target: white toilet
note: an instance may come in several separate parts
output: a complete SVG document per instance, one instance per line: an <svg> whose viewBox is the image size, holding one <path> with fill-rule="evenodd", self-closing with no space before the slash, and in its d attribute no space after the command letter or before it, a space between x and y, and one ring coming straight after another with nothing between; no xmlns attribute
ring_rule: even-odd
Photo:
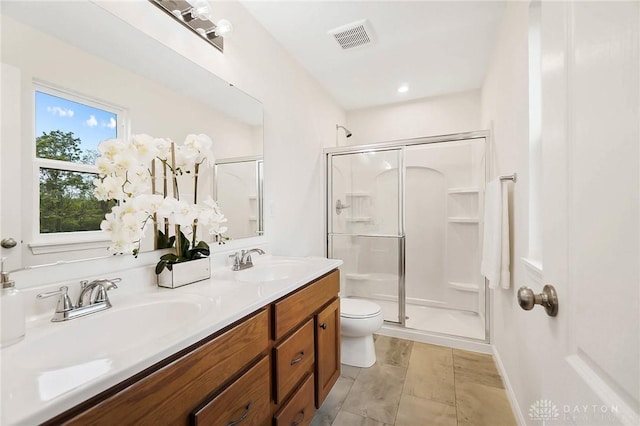
<svg viewBox="0 0 640 426"><path fill-rule="evenodd" d="M380 329L383 323L383 318L380 306L372 302L360 299L342 298L340 306L341 316L341 360L342 364L358 367L370 367L375 363L376 359L373 336L374 332Z"/></svg>

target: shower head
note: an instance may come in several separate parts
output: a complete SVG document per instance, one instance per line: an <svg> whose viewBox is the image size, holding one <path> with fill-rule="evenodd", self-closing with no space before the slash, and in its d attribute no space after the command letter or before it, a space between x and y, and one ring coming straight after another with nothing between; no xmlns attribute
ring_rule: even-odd
<svg viewBox="0 0 640 426"><path fill-rule="evenodd" d="M340 127L341 128L345 131L347 139L348 138L352 136L352 132L350 131L345 127L341 125L336 124L336 129L337 131Z"/></svg>

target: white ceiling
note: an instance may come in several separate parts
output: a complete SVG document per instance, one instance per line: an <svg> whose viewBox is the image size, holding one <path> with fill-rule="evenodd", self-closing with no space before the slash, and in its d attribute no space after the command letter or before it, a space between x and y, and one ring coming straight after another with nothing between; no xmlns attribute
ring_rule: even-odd
<svg viewBox="0 0 640 426"><path fill-rule="evenodd" d="M260 1L243 0L242 4L326 89L343 108L349 110L476 89L480 88L484 79L505 3L492 1ZM374 31L374 44L344 51L327 32L333 28L367 18ZM407 93L399 94L396 89L404 82L411 87Z"/></svg>

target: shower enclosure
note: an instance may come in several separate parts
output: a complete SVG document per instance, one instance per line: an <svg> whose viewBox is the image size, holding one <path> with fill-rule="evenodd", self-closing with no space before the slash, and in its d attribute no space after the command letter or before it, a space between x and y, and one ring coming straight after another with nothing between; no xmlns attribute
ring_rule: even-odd
<svg viewBox="0 0 640 426"><path fill-rule="evenodd" d="M480 258L483 200L485 181L485 151L486 131L373 145L337 148L325 150L327 171L327 251L329 257L342 259L341 296L372 300L381 306L386 323L431 334L461 337L478 341L488 341L487 324L487 307L485 281L480 272Z"/></svg>

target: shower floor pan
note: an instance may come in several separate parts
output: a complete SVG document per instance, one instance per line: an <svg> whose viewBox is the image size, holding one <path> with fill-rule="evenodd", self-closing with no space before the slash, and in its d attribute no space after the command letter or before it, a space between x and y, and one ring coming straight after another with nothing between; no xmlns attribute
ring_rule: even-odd
<svg viewBox="0 0 640 426"><path fill-rule="evenodd" d="M418 330L481 340L485 340L485 329L484 318L478 314L472 312L418 305L406 303L406 320L405 327ZM366 299L371 300L380 305L385 319L397 318L397 302L375 299Z"/></svg>

